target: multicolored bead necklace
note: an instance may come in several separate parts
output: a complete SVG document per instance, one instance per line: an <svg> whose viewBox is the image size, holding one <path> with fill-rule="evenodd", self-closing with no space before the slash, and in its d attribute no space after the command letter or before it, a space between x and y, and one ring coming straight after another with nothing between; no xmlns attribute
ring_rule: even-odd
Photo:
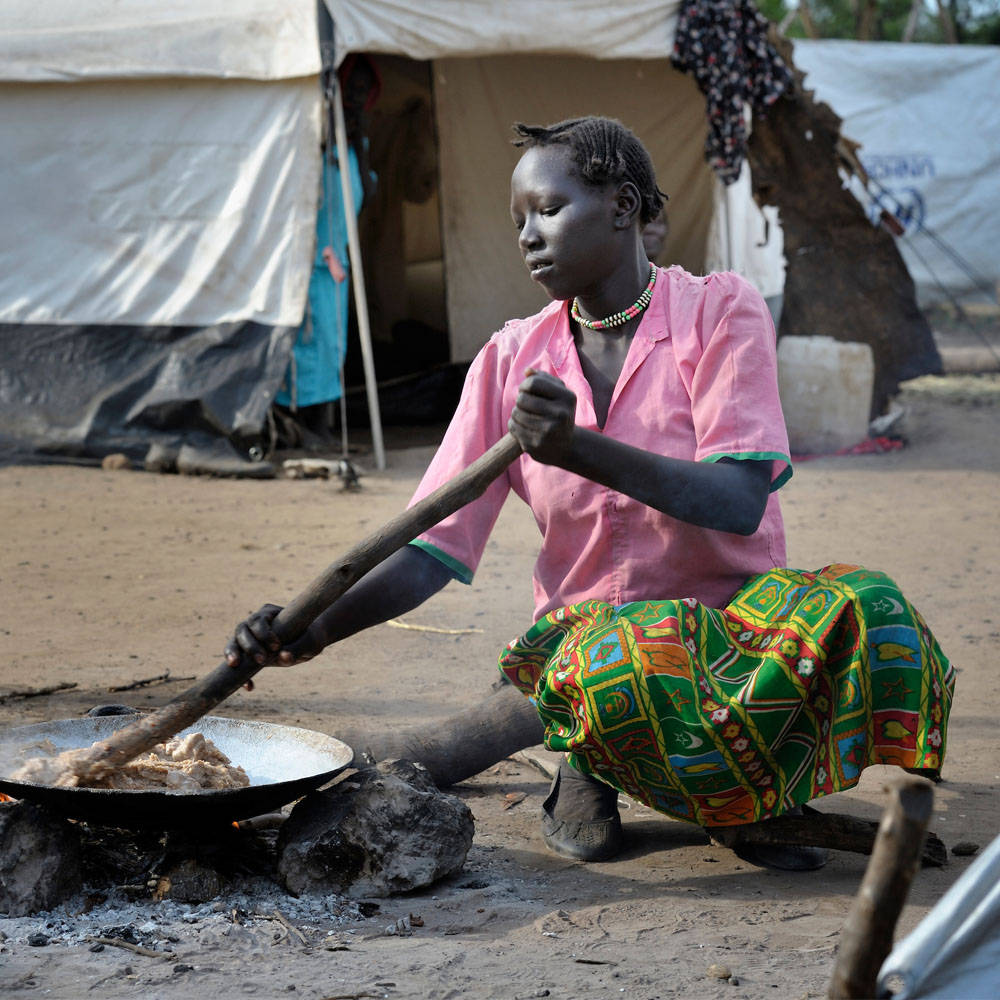
<svg viewBox="0 0 1000 1000"><path fill-rule="evenodd" d="M650 302L657 275L656 265L651 264L649 282L634 304L625 309L601 320L592 321L583 317L579 311L576 298L574 298L571 307L571 314L573 319L580 324L592 330L599 330L617 327L624 324L640 314L646 309Z"/></svg>

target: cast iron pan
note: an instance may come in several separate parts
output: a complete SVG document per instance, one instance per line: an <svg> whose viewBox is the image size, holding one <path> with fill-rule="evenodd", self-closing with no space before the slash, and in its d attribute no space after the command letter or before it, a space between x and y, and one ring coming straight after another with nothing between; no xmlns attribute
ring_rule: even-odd
<svg viewBox="0 0 1000 1000"><path fill-rule="evenodd" d="M211 827L273 811L327 782L353 762L352 748L331 736L288 725L206 716L181 733L197 731L209 738L234 762L246 770L252 782L247 788L200 792L136 791L47 786L0 778L0 790L13 798L29 800L64 816L119 828L175 828ZM20 727L0 733L0 774L11 774L26 759L47 754L49 742L58 751L86 747L136 720L133 714L63 720Z"/></svg>

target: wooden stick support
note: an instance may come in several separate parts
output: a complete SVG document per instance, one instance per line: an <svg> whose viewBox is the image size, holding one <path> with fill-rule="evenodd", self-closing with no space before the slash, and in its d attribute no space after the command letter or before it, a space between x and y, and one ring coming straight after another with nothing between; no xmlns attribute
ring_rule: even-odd
<svg viewBox="0 0 1000 1000"><path fill-rule="evenodd" d="M274 631L287 643L301 635L316 618L370 570L426 530L478 497L521 453L520 444L508 434L458 475L359 543L340 559L332 564L278 614L274 623ZM213 672L159 709L116 732L80 757L76 772L98 777L118 767L189 726L242 686L264 666L246 662L235 668L223 661Z"/></svg>
<svg viewBox="0 0 1000 1000"><path fill-rule="evenodd" d="M804 846L827 848L872 856L876 844L879 827L878 823L843 814L822 812L803 805L803 815L785 815L764 821L738 826L709 828L709 834L713 842L732 849L738 842L752 844ZM947 853L944 843L933 833L928 831L920 858L922 865L940 867L946 863Z"/></svg>
<svg viewBox="0 0 1000 1000"><path fill-rule="evenodd" d="M827 997L831 1000L851 1000L874 997L879 969L892 947L894 931L913 878L920 864L923 843L933 804L933 784L922 777L906 776L890 787L892 798L882 817L873 852L860 887L845 921Z"/></svg>

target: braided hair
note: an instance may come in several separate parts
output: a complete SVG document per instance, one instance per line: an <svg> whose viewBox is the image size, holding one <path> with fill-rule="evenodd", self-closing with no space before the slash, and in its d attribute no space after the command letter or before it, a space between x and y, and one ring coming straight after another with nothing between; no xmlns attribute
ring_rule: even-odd
<svg viewBox="0 0 1000 1000"><path fill-rule="evenodd" d="M648 152L636 135L619 121L605 117L587 116L562 121L548 126L537 126L515 123L513 129L518 138L513 141L515 146L528 148L566 145L585 182L597 186L628 181L637 187L641 200L640 223L645 225L657 218L667 197L657 186L654 169Z"/></svg>

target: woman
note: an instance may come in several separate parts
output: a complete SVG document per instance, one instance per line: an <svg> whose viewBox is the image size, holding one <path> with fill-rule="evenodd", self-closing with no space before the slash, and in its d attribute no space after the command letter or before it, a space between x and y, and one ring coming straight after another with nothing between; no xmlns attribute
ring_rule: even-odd
<svg viewBox="0 0 1000 1000"><path fill-rule="evenodd" d="M278 609L268 605L237 628L225 654L235 664L245 655L286 664L310 658L332 641L411 609L454 578L470 583L501 505L511 488L531 506L543 537L534 575L536 623L500 657L504 675L536 701L549 747L568 752L543 807L543 839L557 853L584 860L608 859L622 847L617 797L620 790L669 815L713 828L768 819L856 783L862 767L882 761L925 770L940 768L954 674L921 620L886 576L849 567L829 567L817 574L785 570L784 535L776 492L792 473L777 390L774 330L765 303L746 281L731 273L698 277L649 265L641 229L659 215L663 202L646 149L616 120L584 117L544 127L515 126L524 153L511 176L511 212L527 269L554 301L534 317L511 321L489 341L471 366L458 410L413 500L420 499L511 430L527 453L477 501L442 522L367 576L316 621L303 638L283 650L269 626ZM789 858L755 854L751 861L815 868L823 859L803 849Z"/></svg>

